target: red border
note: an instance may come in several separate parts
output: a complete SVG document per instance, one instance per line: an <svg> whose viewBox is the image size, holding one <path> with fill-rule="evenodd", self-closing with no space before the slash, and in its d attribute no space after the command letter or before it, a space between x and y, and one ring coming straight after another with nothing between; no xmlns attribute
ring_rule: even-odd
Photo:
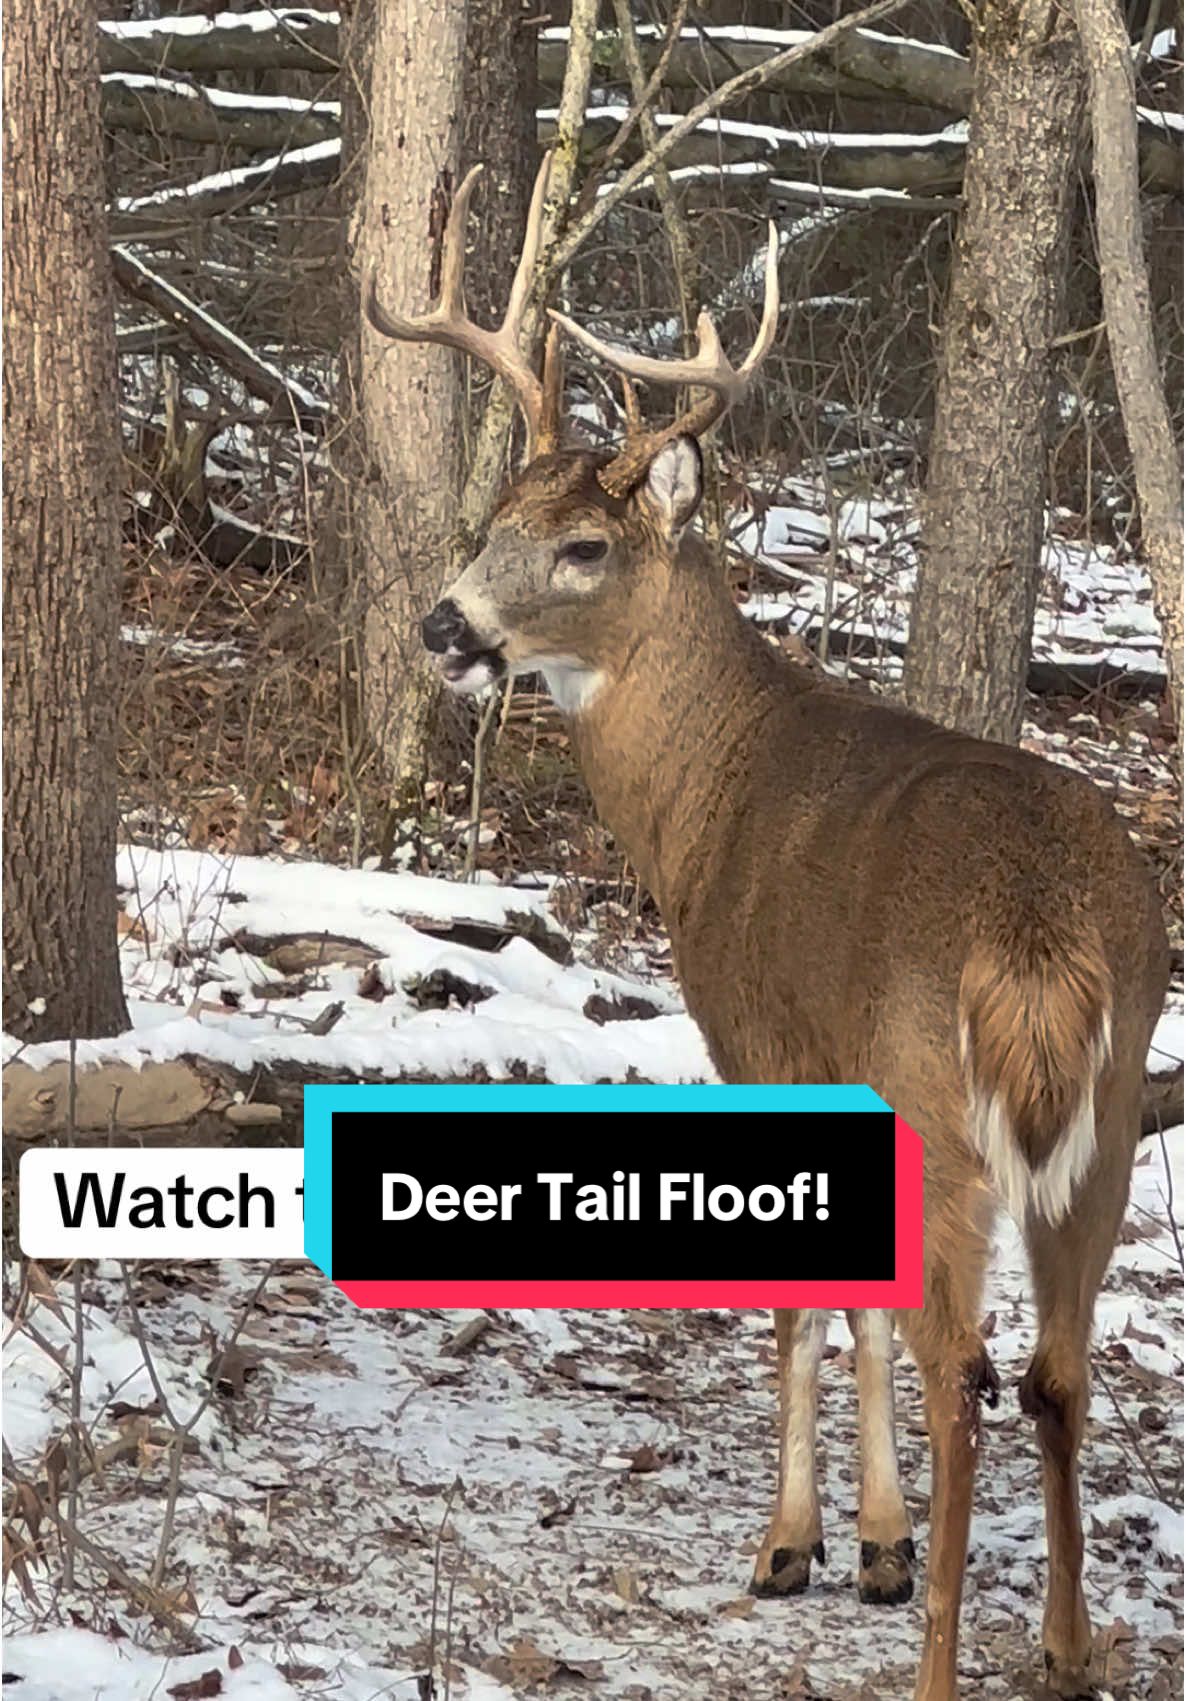
<svg viewBox="0 0 1186 1701"><path fill-rule="evenodd" d="M892 1281L618 1280L342 1280L335 1284L360 1308L399 1309L484 1307L517 1308L706 1308L917 1309L923 1304L923 1150L920 1138L901 1117L895 1117L895 1277Z"/></svg>

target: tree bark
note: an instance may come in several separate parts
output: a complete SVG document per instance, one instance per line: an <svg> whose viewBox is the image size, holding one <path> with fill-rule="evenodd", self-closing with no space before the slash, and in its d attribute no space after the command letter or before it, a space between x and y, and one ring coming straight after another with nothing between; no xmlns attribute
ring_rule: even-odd
<svg viewBox="0 0 1186 1701"><path fill-rule="evenodd" d="M1148 273L1142 239L1135 84L1131 50L1123 17L1113 0L1076 0L1075 11L1088 71L1093 132L1096 217L1102 288L1110 352L1138 492L1142 539L1161 627L1171 700L1180 744L1182 733L1183 618L1182 610L1183 504L1180 451L1174 439L1153 327Z"/></svg>
<svg viewBox="0 0 1186 1701"><path fill-rule="evenodd" d="M463 399L461 362L443 347L387 341L363 325L360 381L363 478L354 571L363 592L363 707L366 729L395 795L420 780L433 684L419 641L419 620L436 599L444 577L462 466L459 426ZM466 8L447 0L377 0L371 75L369 145L357 225L358 277L377 267L380 295L403 312L422 313L437 296L443 226L459 180Z"/></svg>
<svg viewBox="0 0 1186 1701"><path fill-rule="evenodd" d="M943 724L1013 743L1020 733L1043 536L1051 343L1061 322L1084 83L1074 28L1052 0L982 0L974 52L974 86L964 196L943 333L921 552L904 683L907 703Z"/></svg>
<svg viewBox="0 0 1186 1701"><path fill-rule="evenodd" d="M461 154L463 171L480 162L486 168L474 203L467 275L467 304L476 321L488 325L499 323L504 313L519 255L538 158L535 107L538 5L507 4L507 0L469 0L463 93Z"/></svg>
<svg viewBox="0 0 1186 1701"><path fill-rule="evenodd" d="M539 361L546 332L545 304L548 293L551 258L567 226L571 198L574 189L584 117L589 98L599 0L573 0L569 8L570 49L550 144L554 152L548 192L544 200L534 282L521 323L520 341L530 360ZM451 541L451 567L455 572L478 552L505 477L515 409L507 384L494 384L475 436L458 517Z"/></svg>
<svg viewBox="0 0 1186 1701"><path fill-rule="evenodd" d="M3 1022L7 1032L28 1040L108 1035L128 1027L118 962L114 860L117 822L116 681L121 557L119 448L113 306L104 204L95 7L75 0L8 0L5 9L3 250L6 287L4 545L4 933Z"/></svg>

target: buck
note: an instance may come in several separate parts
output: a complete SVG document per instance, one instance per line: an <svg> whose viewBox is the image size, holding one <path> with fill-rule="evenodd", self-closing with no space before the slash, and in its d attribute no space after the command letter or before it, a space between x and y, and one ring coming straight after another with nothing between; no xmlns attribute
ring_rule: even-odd
<svg viewBox="0 0 1186 1701"><path fill-rule="evenodd" d="M512 385L527 424L527 461L501 498L483 549L423 621L423 638L451 687L473 692L509 674L541 673L562 712L598 810L661 905L686 1003L725 1082L867 1082L921 1134L925 1148L925 1306L896 1319L921 1374L932 1464L924 1639L916 1686L917 1701L951 1701L957 1692L957 1633L982 1402L998 1389L980 1331L982 1284L995 1211L1003 1201L1023 1228L1032 1269L1038 1334L1019 1400L1037 1426L1050 1563L1043 1633L1048 1684L1062 1698L1091 1695L1077 1463L1088 1400L1088 1353L1094 1301L1121 1226L1139 1128L1142 1068L1169 974L1166 938L1152 882L1112 807L1087 779L1012 748L961 735L789 662L745 621L692 526L703 494L699 438L744 393L774 340L779 304L774 229L766 258L764 310L755 345L735 369L703 313L694 357L663 362L618 350L557 313L541 378L519 348L548 173L540 172L507 316L496 332L472 324L462 302L465 222L476 171L459 187L443 241L440 300L423 317L402 317L380 304L373 274L363 296L369 324L384 337L438 343L484 360ZM776 1313L780 1400L780 1465L774 1514L756 1560L753 1588L774 1595L801 1590L823 1546L814 1464L816 1385L826 1319L816 1312ZM852 1313L861 1422L860 1590L867 1599L897 1600L909 1593L913 1548L894 1455L890 1318ZM628 432L616 454L562 445L557 333L562 330L623 376ZM707 393L667 426L643 429L632 381L693 386Z"/></svg>

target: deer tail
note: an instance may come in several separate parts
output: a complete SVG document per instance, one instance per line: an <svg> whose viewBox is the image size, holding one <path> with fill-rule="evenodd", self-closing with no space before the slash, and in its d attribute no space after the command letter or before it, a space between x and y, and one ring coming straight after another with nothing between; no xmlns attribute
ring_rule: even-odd
<svg viewBox="0 0 1186 1701"><path fill-rule="evenodd" d="M1025 963L1011 962L1008 951L982 944L975 946L963 970L959 998L961 1056L969 1095L969 1136L999 1192L1019 1225L1035 1214L1054 1225L1066 1216L1096 1153L1095 1093L1098 1080L1112 1054L1112 980L1098 938L1088 935L1069 945L1064 937L1049 951L1030 952Z"/></svg>

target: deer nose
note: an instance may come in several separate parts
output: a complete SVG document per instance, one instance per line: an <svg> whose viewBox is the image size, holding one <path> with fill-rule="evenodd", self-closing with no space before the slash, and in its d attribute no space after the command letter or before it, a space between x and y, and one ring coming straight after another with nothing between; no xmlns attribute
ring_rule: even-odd
<svg viewBox="0 0 1186 1701"><path fill-rule="evenodd" d="M446 598L437 604L423 619L421 625L422 640L428 650L436 654L444 654L452 646L461 648L461 641L469 629L465 617L452 599Z"/></svg>

